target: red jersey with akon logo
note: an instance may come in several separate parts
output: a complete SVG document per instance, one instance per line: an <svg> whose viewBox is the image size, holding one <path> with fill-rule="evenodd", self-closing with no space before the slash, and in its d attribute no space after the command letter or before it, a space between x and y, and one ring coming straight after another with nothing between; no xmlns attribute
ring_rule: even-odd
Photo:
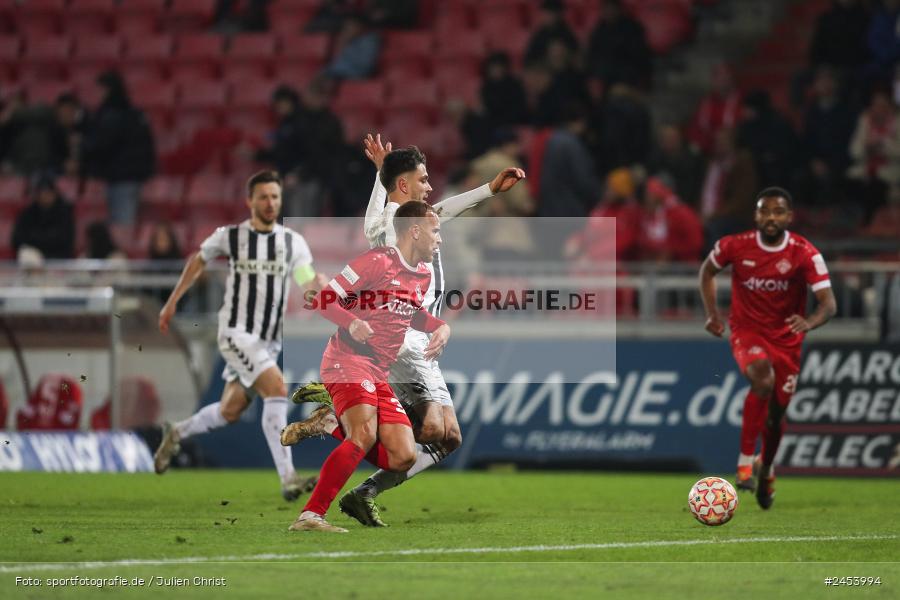
<svg viewBox="0 0 900 600"><path fill-rule="evenodd" d="M718 241L710 255L711 262L720 269L732 264L732 303L729 323L733 332L749 331L757 332L770 341L781 346L797 346L802 343L805 334L792 332L785 320L793 314L806 315L808 285L814 292L831 285L827 267L819 251L802 236L786 231L783 241L776 247L763 244L761 234L756 230L724 237Z"/></svg>
<svg viewBox="0 0 900 600"><path fill-rule="evenodd" d="M432 275L423 263L413 266L409 265L394 246L374 248L354 259L328 284L342 301L342 306L356 317L368 322L374 333L364 345L353 339L348 330L342 327L329 341L323 359L323 367L343 369L348 373L361 369L366 370L377 379L386 380L388 367L395 361L413 317L421 308Z"/></svg>

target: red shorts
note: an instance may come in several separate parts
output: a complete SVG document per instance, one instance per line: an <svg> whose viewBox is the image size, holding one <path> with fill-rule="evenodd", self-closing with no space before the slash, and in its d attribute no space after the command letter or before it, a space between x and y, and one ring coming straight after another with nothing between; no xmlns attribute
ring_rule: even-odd
<svg viewBox="0 0 900 600"><path fill-rule="evenodd" d="M799 344L793 347L780 346L773 344L758 333L743 332L731 332L730 341L733 355L740 369L741 373L745 374L749 365L756 360L765 359L769 360L773 368L775 376L775 397L781 406L787 406L795 390L800 369L801 355L802 348Z"/></svg>
<svg viewBox="0 0 900 600"><path fill-rule="evenodd" d="M340 418L344 411L356 405L365 404L373 406L377 409L377 424L399 424L411 427L409 419L406 413L389 384L380 380L372 371L364 369L340 368L326 368L323 363L322 372L323 382L333 401L336 415Z"/></svg>

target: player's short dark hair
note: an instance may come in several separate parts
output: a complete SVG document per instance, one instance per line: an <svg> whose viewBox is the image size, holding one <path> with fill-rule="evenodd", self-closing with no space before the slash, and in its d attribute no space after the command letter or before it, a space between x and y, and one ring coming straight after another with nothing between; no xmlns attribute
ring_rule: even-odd
<svg viewBox="0 0 900 600"><path fill-rule="evenodd" d="M786 189L776 186L772 186L764 189L758 193L755 199L755 204L757 204L761 199L771 197L780 197L784 198L789 209L793 210L793 199L791 194Z"/></svg>
<svg viewBox="0 0 900 600"><path fill-rule="evenodd" d="M434 209L430 205L425 202L411 200L400 206L395 213L393 221L395 232L398 236L406 231L411 227L422 219L429 213L434 213Z"/></svg>
<svg viewBox="0 0 900 600"><path fill-rule="evenodd" d="M283 186L280 176L276 171L270 170L263 170L252 175L247 182L247 196L252 197L254 189L257 184L276 183L280 186Z"/></svg>
<svg viewBox="0 0 900 600"><path fill-rule="evenodd" d="M419 164L426 164L426 156L416 146L412 145L405 148L394 150L387 154L384 159L380 175L381 181L388 193L393 192L396 187L396 178L405 173L416 170Z"/></svg>

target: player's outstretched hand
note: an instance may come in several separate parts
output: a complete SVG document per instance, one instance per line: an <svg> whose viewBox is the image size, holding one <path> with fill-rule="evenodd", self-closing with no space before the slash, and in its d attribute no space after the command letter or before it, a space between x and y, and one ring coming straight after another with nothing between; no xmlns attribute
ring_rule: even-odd
<svg viewBox="0 0 900 600"><path fill-rule="evenodd" d="M490 184L490 189L493 194L504 192L510 189L520 180L525 178L525 173L523 169L512 167L508 167L499 173Z"/></svg>
<svg viewBox="0 0 900 600"><path fill-rule="evenodd" d="M169 329L169 324L175 313L175 306L172 306L168 303L166 303L161 310L159 316L159 328L161 332L168 333Z"/></svg>
<svg viewBox="0 0 900 600"><path fill-rule="evenodd" d="M392 144L389 142L383 145L379 132L374 138L370 132L363 141L367 158L374 163L378 171L381 170L384 158L392 149Z"/></svg>
<svg viewBox="0 0 900 600"><path fill-rule="evenodd" d="M434 360L440 356L444 349L450 337L450 329L449 325L445 324L433 332L430 342L424 351L424 358L427 360Z"/></svg>
<svg viewBox="0 0 900 600"><path fill-rule="evenodd" d="M363 344L375 333L367 322L360 319L356 319L349 325L349 331L354 340Z"/></svg>
<svg viewBox="0 0 900 600"><path fill-rule="evenodd" d="M799 315L795 314L784 320L790 327L791 331L794 333L804 333L810 331L811 327L805 318Z"/></svg>
<svg viewBox="0 0 900 600"><path fill-rule="evenodd" d="M721 319L718 315L714 315L707 318L705 325L705 329L712 334L718 337L722 337L725 330L725 326Z"/></svg>

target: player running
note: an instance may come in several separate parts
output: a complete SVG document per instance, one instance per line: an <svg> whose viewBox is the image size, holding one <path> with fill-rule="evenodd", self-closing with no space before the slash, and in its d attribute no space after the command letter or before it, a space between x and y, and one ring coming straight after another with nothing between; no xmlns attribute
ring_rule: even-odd
<svg viewBox="0 0 900 600"><path fill-rule="evenodd" d="M429 341L427 334L410 329L387 379L407 412L414 417L417 454L416 463L406 472L380 470L341 498L340 505L342 511L368 526L386 526L380 515L374 500L377 495L398 485L442 460L461 445L462 437L450 394L437 361L426 359L424 353ZM380 135L373 137L370 133L364 141L366 154L378 170L366 214L364 230L371 247L393 244L396 237L392 222L396 211L407 202L426 200L431 191L425 156L414 146L392 151L390 142L383 146ZM503 170L489 183L468 192L448 198L433 206L443 223L499 193L509 190L526 175L521 169L511 167ZM306 421L290 424L282 437L282 443L292 444L336 426L336 422L323 410L319 410ZM440 316L443 298L444 272L439 249L428 267L432 274L423 305L433 316ZM305 397L316 398L315 383L296 390L293 399L297 401ZM327 394L319 394L318 398L328 402Z"/></svg>
<svg viewBox="0 0 900 600"><path fill-rule="evenodd" d="M187 263L176 286L159 314L159 329L167 333L178 302L203 272L209 261L221 256L229 257L229 269L223 306L219 311L218 344L226 363L222 376L226 383L220 401L206 406L184 421L165 425L163 439L154 456L155 471L160 474L166 472L183 439L234 423L251 403L250 388L263 399L261 425L281 482L282 497L292 502L315 484L315 478L301 478L295 473L291 450L280 445L280 433L287 422L288 401L283 375L277 364L282 342L282 320L292 277L299 285L318 290L327 280L313 271L311 251L301 234L276 223L281 207L281 181L277 173L263 170L248 180L246 202L251 218L239 224L219 228L201 244L200 250Z"/></svg>
<svg viewBox="0 0 900 600"><path fill-rule="evenodd" d="M396 245L372 249L351 261L316 298L312 306L340 327L326 346L321 365L322 380L334 403L334 411L341 423L330 432L342 441L324 462L318 482L302 512L291 526L290 530L348 531L329 523L323 518L335 497L364 457L382 469L399 472L408 471L417 459L412 425L387 381L390 366L395 360L409 328L433 334L423 356L432 361L441 353L450 335L449 326L423 309L424 292L429 286L432 272L423 264L432 261L440 243L440 223L433 209L423 202L412 201L398 209L394 218Z"/></svg>
<svg viewBox="0 0 900 600"><path fill-rule="evenodd" d="M807 239L786 230L793 220L791 193L781 188L771 186L757 194L755 216L756 230L724 237L718 241L700 269L700 290L707 316L705 327L711 334L722 338L725 328L716 304L715 274L732 264L732 305L729 323L731 327L730 345L737 364L751 384L744 405L737 475L737 488L755 491L758 504L766 510L774 503L774 461L784 430L784 415L795 389L800 368L801 346L806 333L826 323L836 313L836 303L826 265L820 253ZM811 315L805 316L808 285L816 296L817 306ZM761 455L753 459L759 432L763 434Z"/></svg>

